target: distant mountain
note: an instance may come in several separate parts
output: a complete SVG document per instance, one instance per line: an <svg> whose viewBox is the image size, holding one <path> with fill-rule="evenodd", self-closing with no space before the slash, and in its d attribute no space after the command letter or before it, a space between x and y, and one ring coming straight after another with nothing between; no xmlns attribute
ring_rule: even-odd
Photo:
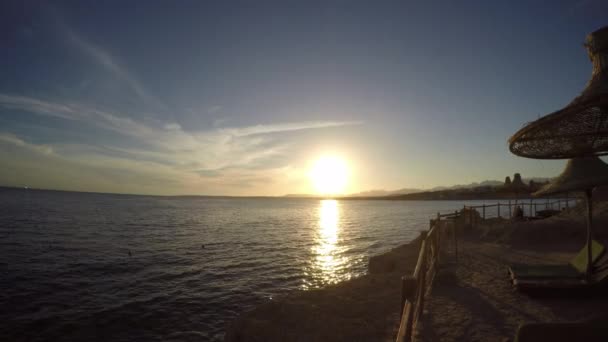
<svg viewBox="0 0 608 342"><path fill-rule="evenodd" d="M531 181L533 181L537 183L544 183L552 180L554 178L552 177L532 177L530 178L524 178L524 183L528 183Z"/></svg>
<svg viewBox="0 0 608 342"><path fill-rule="evenodd" d="M437 191L444 190L465 189L486 186L498 186L503 185L503 181L489 180L484 180L486 181L479 182L475 182L468 184L462 184L450 186L439 186L423 191Z"/></svg>
<svg viewBox="0 0 608 342"><path fill-rule="evenodd" d="M386 196L397 195L415 193L425 191L421 189L406 188L402 189L390 191L384 190L374 190L366 191L348 195L348 197L365 197Z"/></svg>
<svg viewBox="0 0 608 342"><path fill-rule="evenodd" d="M476 182L468 184L462 184L450 186L439 186L428 189L406 188L395 190L374 190L366 191L348 195L348 197L368 197L381 196L404 195L414 193L433 191L449 190L458 189L473 188L481 186L499 186L504 183L500 181L488 180L481 182Z"/></svg>
<svg viewBox="0 0 608 342"><path fill-rule="evenodd" d="M349 195L347 196L359 196L364 197L381 196L402 195L421 192L426 192L447 190L466 189L470 189L480 187L493 187L502 186L505 182L496 180L486 180L479 182L475 182L467 184L460 184L449 186L438 186L428 189L405 188L397 190L372 190ZM548 181L552 178L542 177L532 177L528 178L523 178L523 182L527 184L532 180L537 183L543 183Z"/></svg>
<svg viewBox="0 0 608 342"><path fill-rule="evenodd" d="M357 193L349 194L343 197L382 197L404 195L427 192L431 192L451 190L473 189L480 187L499 187L504 185L504 181L492 180L486 180L479 182L475 182L467 184L460 184L449 186L438 186L428 189L406 188L395 190L386 190L380 189L365 191ZM523 178L523 182L527 184L531 181L538 183L544 183L552 179L551 178L545 177L532 177L528 178ZM319 195L309 194L289 194L284 197L319 197Z"/></svg>

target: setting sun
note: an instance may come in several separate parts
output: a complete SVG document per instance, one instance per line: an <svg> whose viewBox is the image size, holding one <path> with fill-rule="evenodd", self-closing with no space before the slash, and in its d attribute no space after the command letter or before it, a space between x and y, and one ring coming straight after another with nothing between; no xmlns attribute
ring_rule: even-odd
<svg viewBox="0 0 608 342"><path fill-rule="evenodd" d="M340 194L344 192L347 184L349 172L347 164L343 159L335 156L323 156L316 161L310 171L310 177L311 183L317 193L322 194Z"/></svg>

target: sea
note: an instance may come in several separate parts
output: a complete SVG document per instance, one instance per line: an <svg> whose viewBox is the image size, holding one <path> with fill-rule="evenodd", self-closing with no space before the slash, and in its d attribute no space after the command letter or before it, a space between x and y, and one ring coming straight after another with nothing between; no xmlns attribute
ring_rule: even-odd
<svg viewBox="0 0 608 342"><path fill-rule="evenodd" d="M306 291L366 274L369 258L413 239L428 227L429 221L438 211L447 212L462 208L462 201L326 200L300 198L158 197L0 188L0 341L222 341L226 327L242 312L293 291Z"/></svg>

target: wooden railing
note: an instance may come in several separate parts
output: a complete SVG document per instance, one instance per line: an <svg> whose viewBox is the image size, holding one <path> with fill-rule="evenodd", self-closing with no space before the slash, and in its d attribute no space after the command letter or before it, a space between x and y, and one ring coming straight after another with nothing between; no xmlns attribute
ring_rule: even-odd
<svg viewBox="0 0 608 342"><path fill-rule="evenodd" d="M510 200L506 203L486 204L474 206L470 206L464 205L463 209L466 211L468 209L472 209L476 210L481 209L480 215L482 219L486 219L486 209L493 208L497 208L495 217L503 217L501 213L501 207L506 207L508 211L508 216L505 212L505 217L512 218L514 212L513 208L519 207L523 210L528 209L529 216L536 216L539 211L538 208L544 208L544 210L560 210L564 208L569 208L571 203L579 200L575 198L567 198L565 199L560 199L549 201L548 199L543 202L538 200L535 201L531 200L525 201L527 200L512 201Z"/></svg>
<svg viewBox="0 0 608 342"><path fill-rule="evenodd" d="M552 215L557 211L567 208L576 203L579 199L573 198L568 199L559 199L551 201L547 200L543 201L531 201L508 201L507 203L485 204L473 206L468 205L464 205L462 211L464 214L464 224L474 226L481 221L492 218L505 218L512 219L516 214L514 208L521 208L520 216L523 220L524 217L531 219L544 218ZM487 209L496 208L492 215L487 213ZM507 207L507 213L501 213L501 207ZM539 207L544 210L538 210Z"/></svg>
<svg viewBox="0 0 608 342"><path fill-rule="evenodd" d="M397 342L412 341L418 322L422 315L425 303L425 298L431 286L439 265L441 248L447 246L449 233L452 233L455 250L456 250L455 220L460 217L460 213L456 212L448 214L438 214L437 219L430 220L430 227L429 231L422 231L421 234L420 250L416 266L412 276L402 276L401 319L397 337Z"/></svg>
<svg viewBox="0 0 608 342"><path fill-rule="evenodd" d="M436 219L430 219L430 230L421 232L421 244L416 266L412 275L402 276L401 307L401 318L396 342L407 342L412 341L420 318L424 310L425 298L430 291L434 277L438 270L441 251L445 257L453 254L454 260L458 260L458 250L457 227L460 223L464 226L472 225L479 219L486 219L486 209L496 207L496 217L501 217L500 207L508 207L509 217L513 216L513 207L526 205L530 207L529 214L537 215L537 206L543 206L547 209L552 209L556 203L559 210L563 203L567 209L572 201L578 201L572 198L570 199L559 199L551 202L547 200L543 203L538 201L518 201L486 205L470 206L464 205L462 209L448 213L437 213ZM481 209L481 214L476 210Z"/></svg>

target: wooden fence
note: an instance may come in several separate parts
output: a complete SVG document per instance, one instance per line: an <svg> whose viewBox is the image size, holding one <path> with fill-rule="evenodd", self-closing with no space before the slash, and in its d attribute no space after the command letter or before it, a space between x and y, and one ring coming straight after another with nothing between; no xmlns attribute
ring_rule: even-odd
<svg viewBox="0 0 608 342"><path fill-rule="evenodd" d="M514 214L514 208L521 208L523 214L527 208L528 210L528 217L536 217L540 212L539 207L543 210L560 210L565 208L569 208L572 202L575 202L579 199L573 198L568 198L564 199L559 199L551 201L547 198L544 202L540 200L535 201L531 200L509 201L506 203L486 204L474 206L463 205L463 211L469 214L468 218L474 222L474 217L472 215L477 211L480 219L484 220L487 218L491 218L487 214L487 209L496 208L495 215L494 217L500 218L504 217L509 218L513 218ZM501 212L501 207L506 208L506 212Z"/></svg>
<svg viewBox="0 0 608 342"><path fill-rule="evenodd" d="M424 308L425 298L430 288L439 265L441 248L448 246L450 234L451 235L455 253L457 253L457 246L455 222L460 216L459 212L447 214L437 214L437 219L430 220L430 227L429 231L422 231L420 250L416 266L412 275L402 277L401 319L397 337L397 342L411 341L418 322L422 315Z"/></svg>
<svg viewBox="0 0 608 342"><path fill-rule="evenodd" d="M421 243L417 263L413 274L402 277L401 306L401 318L396 342L407 342L412 341L417 327L418 322L422 315L425 303L425 298L429 292L435 275L439 266L441 251L445 257L449 255L448 248L456 261L458 257L458 240L456 235L458 224L467 225L472 225L479 219L487 219L486 209L496 207L496 217L502 217L500 207L508 207L509 218L513 217L513 208L517 207L528 206L530 216L536 216L538 212L537 207L543 206L547 209L553 209L555 204L560 211L562 203L567 209L571 202L578 199L559 199L551 202L547 199L544 203L537 201L518 201L486 205L470 206L464 205L462 210L444 214L438 213L436 218L430 220L430 230L421 232ZM481 208L481 213L477 210Z"/></svg>

